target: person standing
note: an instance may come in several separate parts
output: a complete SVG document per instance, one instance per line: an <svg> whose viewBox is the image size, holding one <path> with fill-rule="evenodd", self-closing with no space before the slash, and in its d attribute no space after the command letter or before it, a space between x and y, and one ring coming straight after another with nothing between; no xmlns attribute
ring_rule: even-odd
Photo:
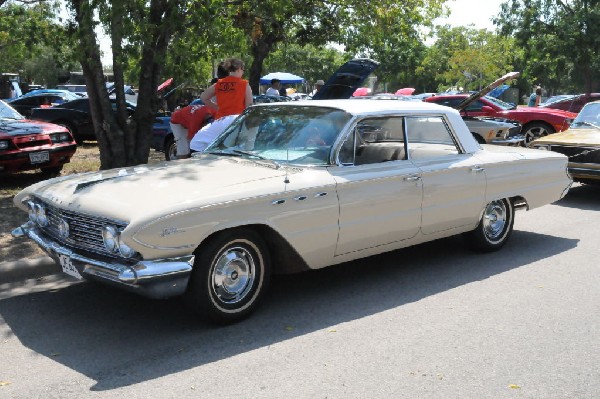
<svg viewBox="0 0 600 399"><path fill-rule="evenodd" d="M175 140L177 148L177 159L184 159L190 157L190 140L194 137L195 133L205 125L210 118L214 117L215 111L207 106L201 105L188 105L173 112L171 116L170 124Z"/></svg>
<svg viewBox="0 0 600 399"><path fill-rule="evenodd" d="M310 97L313 97L324 85L324 81L322 80L317 80L315 84L315 89L310 93Z"/></svg>
<svg viewBox="0 0 600 399"><path fill-rule="evenodd" d="M535 91L535 92L530 95L528 106L531 107L537 107L541 103L542 93L542 88L538 85Z"/></svg>
<svg viewBox="0 0 600 399"><path fill-rule="evenodd" d="M271 87L266 91L265 95L270 96L278 96L280 95L279 91L281 86L281 82L280 80L276 78L271 80Z"/></svg>
<svg viewBox="0 0 600 399"><path fill-rule="evenodd" d="M225 61L223 65L224 69L229 72L229 76L220 79L201 94L200 98L207 106L216 110L215 121L197 132L190 143L190 148L195 151L203 151L220 133L224 131L239 114L246 108L252 105L253 101L252 91L247 80L241 78L244 72L244 62L238 59L232 58Z"/></svg>

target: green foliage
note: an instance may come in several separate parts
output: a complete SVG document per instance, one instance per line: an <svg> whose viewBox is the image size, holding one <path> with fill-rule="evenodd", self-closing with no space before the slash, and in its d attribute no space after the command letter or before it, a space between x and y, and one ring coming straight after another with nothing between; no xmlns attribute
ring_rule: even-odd
<svg viewBox="0 0 600 399"><path fill-rule="evenodd" d="M264 75L273 72L287 72L295 74L304 78L310 89L315 82L320 79L325 80L334 73L341 64L348 60L348 55L330 47L324 46L319 47L312 45L301 46L293 43L289 44L286 43L281 45L266 59L264 67Z"/></svg>
<svg viewBox="0 0 600 399"><path fill-rule="evenodd" d="M19 72L29 81L50 86L54 85L59 74L73 68L76 64L76 60L73 43L69 31L56 21L57 6L53 2L42 2L31 6L27 6L9 3L0 10L0 48L3 55L0 59L0 70L4 72Z"/></svg>
<svg viewBox="0 0 600 399"><path fill-rule="evenodd" d="M437 86L430 89L441 90L450 86L462 87L466 90L476 90L488 84L505 73L513 70L520 63L521 53L511 37L503 37L484 29L480 30L470 27L457 27L441 26L436 29L437 40L427 51L422 63L417 69L417 75L434 77Z"/></svg>
<svg viewBox="0 0 600 399"><path fill-rule="evenodd" d="M509 0L502 4L501 13L495 21L504 35L514 35L519 46L523 48L527 62L523 74L528 81L529 86L540 84L554 92L587 92L600 90L600 0L574 0L570 1L550 0Z"/></svg>
<svg viewBox="0 0 600 399"><path fill-rule="evenodd" d="M431 26L433 19L443 14L443 0L412 0L400 2L387 0L374 3L352 1L352 7L348 12L348 19L341 21L343 30L342 41L348 52L380 61L381 65L376 72L379 82L387 82L387 91L395 91L396 88L419 85L420 81L415 72L423 57L426 49L423 40L422 28Z"/></svg>

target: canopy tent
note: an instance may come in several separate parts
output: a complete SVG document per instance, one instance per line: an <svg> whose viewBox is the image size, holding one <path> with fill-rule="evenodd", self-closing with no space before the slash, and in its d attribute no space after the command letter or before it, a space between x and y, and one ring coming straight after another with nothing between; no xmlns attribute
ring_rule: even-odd
<svg viewBox="0 0 600 399"><path fill-rule="evenodd" d="M295 84L304 83L304 78L298 76L290 73L282 72L273 72L263 76L260 80L260 84L271 84L271 79L279 79L282 84Z"/></svg>

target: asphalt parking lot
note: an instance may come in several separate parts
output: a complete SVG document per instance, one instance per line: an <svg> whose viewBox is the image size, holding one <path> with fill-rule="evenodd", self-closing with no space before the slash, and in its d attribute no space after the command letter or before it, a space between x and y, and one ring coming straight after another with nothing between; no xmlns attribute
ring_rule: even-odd
<svg viewBox="0 0 600 399"><path fill-rule="evenodd" d="M154 301L94 284L77 282L58 274L35 280L20 280L0 285L0 330L3 359L0 374L0 397L18 398L147 397L302 398L595 398L600 390L600 301L597 227L600 222L600 188L576 185L562 201L527 212L517 212L513 237L500 252L482 255L468 251L458 236L310 273L275 278L265 304L249 319L231 326L217 328L194 320L177 299Z"/></svg>

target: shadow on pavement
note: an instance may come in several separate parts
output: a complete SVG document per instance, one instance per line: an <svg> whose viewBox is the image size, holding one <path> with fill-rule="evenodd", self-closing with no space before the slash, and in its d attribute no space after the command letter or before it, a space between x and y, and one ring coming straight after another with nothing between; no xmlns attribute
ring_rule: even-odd
<svg viewBox="0 0 600 399"><path fill-rule="evenodd" d="M476 254L465 249L459 237L441 240L319 270L295 275L274 277L270 290L261 307L249 319L228 327L214 327L195 320L178 299L154 301L92 283L75 284L66 288L14 297L0 301L0 313L6 324L4 334L14 334L24 346L96 381L91 391L105 391L154 379L214 362L398 307L467 284L486 279L574 248L577 240L520 231L515 231L512 238L502 251L490 254Z"/></svg>
<svg viewBox="0 0 600 399"><path fill-rule="evenodd" d="M554 203L556 205L572 208L587 210L600 211L600 185L579 184L572 187L564 198Z"/></svg>

